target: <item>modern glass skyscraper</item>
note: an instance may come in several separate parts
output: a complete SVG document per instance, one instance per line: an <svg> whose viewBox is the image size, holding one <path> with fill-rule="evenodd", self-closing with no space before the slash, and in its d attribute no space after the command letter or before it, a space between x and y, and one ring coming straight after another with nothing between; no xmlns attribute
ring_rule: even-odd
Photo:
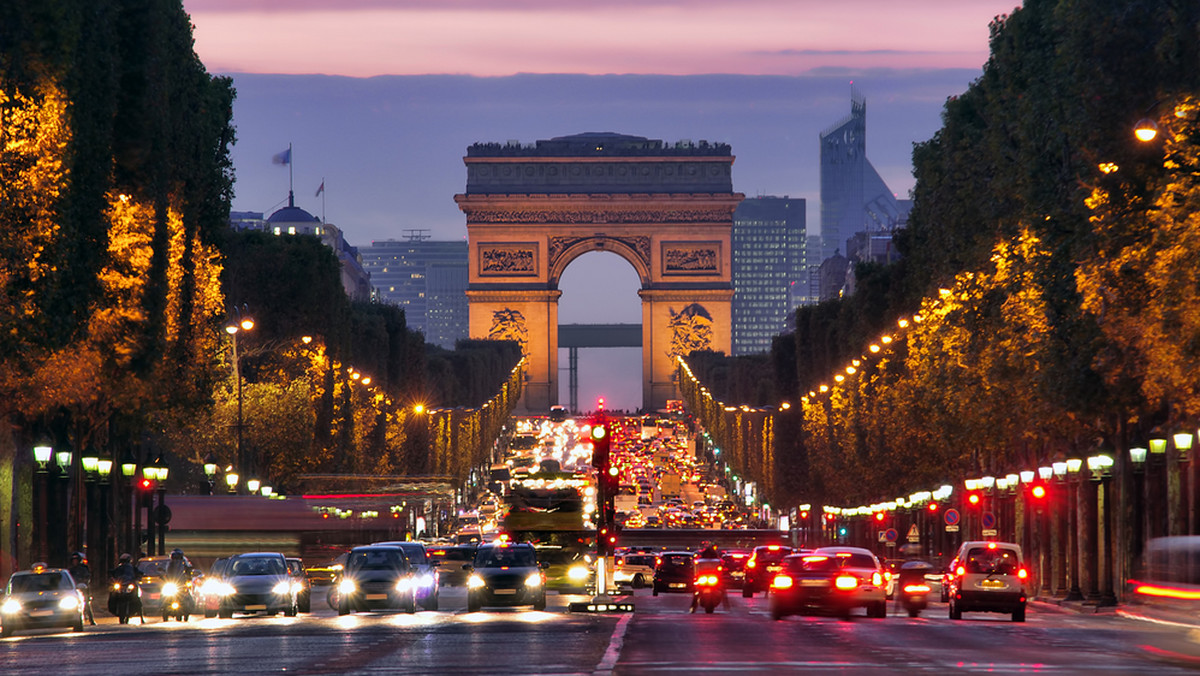
<svg viewBox="0 0 1200 676"><path fill-rule="evenodd" d="M851 114L820 133L820 178L822 258L827 259L838 253L848 255L847 242L861 231L870 234L890 233L904 225L911 207L911 201L897 199L866 157L866 102L858 91L851 89Z"/></svg>
<svg viewBox="0 0 1200 676"><path fill-rule="evenodd" d="M732 309L732 351L734 355L756 354L769 351L774 337L789 330L791 312L803 295L797 288L807 288L805 200L785 197L746 198L734 212L732 231L731 266L734 295Z"/></svg>
<svg viewBox="0 0 1200 676"><path fill-rule="evenodd" d="M370 246L359 249L365 269L369 270L378 300L397 305L404 309L408 328L423 332L426 342L452 349L456 341L468 337L468 303L465 293L468 284L467 241L434 241L422 239L418 233L406 240L373 241Z"/></svg>

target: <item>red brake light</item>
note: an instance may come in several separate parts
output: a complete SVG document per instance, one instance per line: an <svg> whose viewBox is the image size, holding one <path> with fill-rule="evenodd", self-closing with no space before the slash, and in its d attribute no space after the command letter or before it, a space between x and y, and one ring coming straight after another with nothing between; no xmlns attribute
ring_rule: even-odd
<svg viewBox="0 0 1200 676"><path fill-rule="evenodd" d="M962 566L958 566L955 570L955 574L960 577L964 575L965 573L965 568Z"/></svg>
<svg viewBox="0 0 1200 676"><path fill-rule="evenodd" d="M777 589L788 589L792 587L794 583L793 579L787 575L780 574L776 576L772 582L772 588Z"/></svg>
<svg viewBox="0 0 1200 676"><path fill-rule="evenodd" d="M780 547L779 545L770 545L767 547L769 551L777 551L781 548Z"/></svg>
<svg viewBox="0 0 1200 676"><path fill-rule="evenodd" d="M911 584L905 586L903 590L906 593L927 593L931 591L931 588L925 584Z"/></svg>
<svg viewBox="0 0 1200 676"><path fill-rule="evenodd" d="M858 579L851 575L840 575L835 580L835 586L837 589L844 590L854 589L858 584Z"/></svg>
<svg viewBox="0 0 1200 676"><path fill-rule="evenodd" d="M1026 569L1022 568L1018 570L1018 577L1023 580L1027 578L1028 577L1028 573Z"/></svg>

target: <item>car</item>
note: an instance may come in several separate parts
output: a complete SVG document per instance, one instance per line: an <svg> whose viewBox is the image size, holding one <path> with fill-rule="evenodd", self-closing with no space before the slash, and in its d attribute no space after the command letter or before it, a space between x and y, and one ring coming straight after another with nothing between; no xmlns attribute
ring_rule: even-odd
<svg viewBox="0 0 1200 676"><path fill-rule="evenodd" d="M161 611L162 599L162 587L166 570L170 560L170 556L147 556L139 559L135 564L142 576L138 583L143 612L146 616L157 614Z"/></svg>
<svg viewBox="0 0 1200 676"><path fill-rule="evenodd" d="M231 618L234 613L252 614L263 612L269 615L281 613L291 617L297 614L296 590L284 556L276 552L257 552L234 555L227 563L220 590L221 598L218 608L218 617Z"/></svg>
<svg viewBox="0 0 1200 676"><path fill-rule="evenodd" d="M627 585L635 589L644 588L648 583L653 581L657 559L653 553L643 552L629 552L615 556L613 578L614 583L619 586Z"/></svg>
<svg viewBox="0 0 1200 676"><path fill-rule="evenodd" d="M205 617L210 618L216 617L219 609L224 572L230 557L220 557L214 561L198 590L199 600L199 606L202 610Z"/></svg>
<svg viewBox="0 0 1200 676"><path fill-rule="evenodd" d="M654 576L652 582L652 594L656 596L661 592L671 592L690 593L693 589L695 565L695 554L687 551L666 551L657 555Z"/></svg>
<svg viewBox="0 0 1200 676"><path fill-rule="evenodd" d="M48 567L43 563L36 563L28 570L15 572L8 581L3 599L0 603L0 636L7 637L20 630L62 627L78 632L83 630L84 606L84 597L71 576L65 569Z"/></svg>
<svg viewBox="0 0 1200 676"><path fill-rule="evenodd" d="M311 585L332 585L344 566L348 552L342 552L330 560L323 563L307 567L305 571Z"/></svg>
<svg viewBox="0 0 1200 676"><path fill-rule="evenodd" d="M743 587L745 576L744 567L750 556L749 552L738 550L721 552L722 567L721 576L723 585L728 589L738 589Z"/></svg>
<svg viewBox="0 0 1200 676"><path fill-rule="evenodd" d="M990 612L1011 614L1013 622L1025 622L1027 597L1025 586L1028 573L1024 566L1021 547L1014 543L991 541L968 541L961 545L955 557L954 567L949 578L949 617L953 620L961 620L963 612Z"/></svg>
<svg viewBox="0 0 1200 676"><path fill-rule="evenodd" d="M429 558L427 549L424 543L417 541L386 541L373 543L377 545L387 545L401 547L414 571L417 586L416 595L418 605L427 610L434 611L438 610L439 604L439 569L437 564Z"/></svg>
<svg viewBox="0 0 1200 676"><path fill-rule="evenodd" d="M594 588L596 583L594 567L590 555L585 551L554 545L537 545L535 549L538 560L544 572L545 584L546 589L564 593L585 593Z"/></svg>
<svg viewBox="0 0 1200 676"><path fill-rule="evenodd" d="M468 574L461 566L473 562L478 545L451 545L449 546L439 546L426 549L431 562L437 565L439 580L439 585L456 586L465 585Z"/></svg>
<svg viewBox="0 0 1200 676"><path fill-rule="evenodd" d="M474 612L488 606L515 606L530 605L536 610L545 610L546 603L545 574L537 559L536 551L531 544L499 542L479 546L473 563L469 567L467 606L468 612Z"/></svg>
<svg viewBox="0 0 1200 676"><path fill-rule="evenodd" d="M297 558L284 558L288 566L289 572L296 586L297 602L297 606L298 612L305 613L311 613L311 585L301 559Z"/></svg>
<svg viewBox="0 0 1200 676"><path fill-rule="evenodd" d="M808 610L826 612L848 617L855 608L865 608L868 617L883 618L887 615L886 582L882 565L871 551L863 548L838 546L819 548L809 553L788 555L781 563L781 569L772 580L769 597L769 611L774 621Z"/></svg>
<svg viewBox="0 0 1200 676"><path fill-rule="evenodd" d="M338 615L345 615L355 611L384 610L402 610L408 613L416 612L416 580L413 569L402 549L396 546L373 545L352 548L349 554L339 582Z"/></svg>
<svg viewBox="0 0 1200 676"><path fill-rule="evenodd" d="M759 592L767 592L775 575L781 568L783 558L793 553L793 549L789 546L773 544L756 546L745 563L742 596L747 599Z"/></svg>

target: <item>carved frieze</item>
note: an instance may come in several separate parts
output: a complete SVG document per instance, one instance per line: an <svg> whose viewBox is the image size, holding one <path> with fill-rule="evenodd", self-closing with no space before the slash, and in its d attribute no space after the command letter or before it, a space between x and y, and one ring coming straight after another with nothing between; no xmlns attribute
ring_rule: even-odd
<svg viewBox="0 0 1200 676"><path fill-rule="evenodd" d="M713 242L665 242L662 246L662 260L664 274L673 275L721 275L721 242Z"/></svg>
<svg viewBox="0 0 1200 676"><path fill-rule="evenodd" d="M569 224L607 223L616 224L633 223L644 224L707 223L731 223L731 210L727 208L657 209L635 210L607 209L585 210L471 208L463 206L468 223L503 223L536 224L556 223Z"/></svg>
<svg viewBox="0 0 1200 676"><path fill-rule="evenodd" d="M526 243L482 243L478 246L479 258L478 264L481 276L534 276L538 275L537 243L532 242Z"/></svg>
<svg viewBox="0 0 1200 676"><path fill-rule="evenodd" d="M709 312L700 303L691 303L678 312L669 307L670 315L668 326L671 336L671 343L666 355L673 361L676 356L688 356L692 351L712 349L713 331L713 320Z"/></svg>
<svg viewBox="0 0 1200 676"><path fill-rule="evenodd" d="M492 324L488 334L488 340L513 340L519 343L523 354L528 356L527 344L529 339L526 319L520 311L507 308L493 312Z"/></svg>

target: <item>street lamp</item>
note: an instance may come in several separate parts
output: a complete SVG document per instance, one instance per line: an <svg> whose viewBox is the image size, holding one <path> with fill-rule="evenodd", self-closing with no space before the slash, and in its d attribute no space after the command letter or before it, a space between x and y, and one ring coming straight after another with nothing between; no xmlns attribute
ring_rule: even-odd
<svg viewBox="0 0 1200 676"><path fill-rule="evenodd" d="M261 481L256 478L250 478L247 482L247 488L250 493L253 494L257 493L261 485Z"/></svg>
<svg viewBox="0 0 1200 676"><path fill-rule="evenodd" d="M44 474L47 470L47 465L53 455L53 451L52 447L46 444L41 444L33 447L34 457L39 466L39 472Z"/></svg>
<svg viewBox="0 0 1200 676"><path fill-rule="evenodd" d="M235 493L239 479L239 476L233 469L231 465L226 468L225 481L230 493Z"/></svg>
<svg viewBox="0 0 1200 676"><path fill-rule="evenodd" d="M243 386L240 371L240 360L238 350L238 336L240 332L253 330L255 323L249 313L248 306L244 304L240 308L234 307L230 323L226 325L225 330L231 337L232 341L231 356L234 377L236 382L237 404L236 448L238 466L244 469L248 467L243 444Z"/></svg>
<svg viewBox="0 0 1200 676"><path fill-rule="evenodd" d="M203 470L206 477L206 490L209 495L213 494L214 488L215 477L217 470L217 465L215 456L211 452L204 457Z"/></svg>

